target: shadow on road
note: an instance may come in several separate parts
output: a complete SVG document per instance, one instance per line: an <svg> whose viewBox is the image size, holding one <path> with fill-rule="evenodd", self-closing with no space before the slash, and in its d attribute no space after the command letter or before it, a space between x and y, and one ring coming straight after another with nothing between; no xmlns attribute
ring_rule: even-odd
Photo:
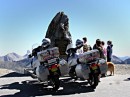
<svg viewBox="0 0 130 97"><path fill-rule="evenodd" d="M18 92L12 95L5 95L0 97L32 97L39 96L54 95L52 96L61 95L67 95L78 94L82 93L93 92L94 90L89 86L86 85L89 83L85 82L68 82L70 81L69 77L68 79L65 79L61 80L61 84L60 86L64 88L62 90L58 90L57 92L50 91L52 87L49 87L39 83L33 80L34 81L24 81L21 83L17 82L9 84L8 84L1 86L0 90L1 89L9 89L9 90L13 89L20 90L20 92Z"/></svg>
<svg viewBox="0 0 130 97"><path fill-rule="evenodd" d="M130 78L126 78L128 79L124 79L124 81L130 81Z"/></svg>
<svg viewBox="0 0 130 97"><path fill-rule="evenodd" d="M21 77L30 76L27 74L20 74L15 72L11 72L11 73L1 76L0 77L0 78L7 77Z"/></svg>

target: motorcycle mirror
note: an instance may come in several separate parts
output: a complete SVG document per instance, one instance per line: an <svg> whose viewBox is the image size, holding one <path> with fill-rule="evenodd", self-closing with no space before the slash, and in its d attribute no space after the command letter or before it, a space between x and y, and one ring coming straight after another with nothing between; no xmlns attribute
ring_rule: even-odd
<svg viewBox="0 0 130 97"><path fill-rule="evenodd" d="M33 49L34 49L38 47L39 46L41 45L37 43L36 43L32 45L32 49L31 54L32 55L33 51L32 53Z"/></svg>

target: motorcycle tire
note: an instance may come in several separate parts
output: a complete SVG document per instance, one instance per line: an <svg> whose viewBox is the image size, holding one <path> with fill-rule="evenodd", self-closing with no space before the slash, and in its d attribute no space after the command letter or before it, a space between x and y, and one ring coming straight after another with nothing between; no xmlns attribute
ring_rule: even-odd
<svg viewBox="0 0 130 97"><path fill-rule="evenodd" d="M99 82L99 76L96 74L91 74L89 79L88 82L89 83L91 87L95 89L97 86Z"/></svg>
<svg viewBox="0 0 130 97"><path fill-rule="evenodd" d="M71 66L71 68L69 72L69 75L71 78L76 80L77 79L75 70L76 66Z"/></svg>
<svg viewBox="0 0 130 97"><path fill-rule="evenodd" d="M60 85L60 83L59 76L53 76L50 80L51 84L53 88L53 91L57 91L59 89Z"/></svg>

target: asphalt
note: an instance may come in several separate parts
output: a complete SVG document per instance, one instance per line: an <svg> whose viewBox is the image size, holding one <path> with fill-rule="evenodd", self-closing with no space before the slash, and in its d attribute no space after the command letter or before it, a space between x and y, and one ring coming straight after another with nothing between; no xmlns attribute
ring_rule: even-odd
<svg viewBox="0 0 130 97"><path fill-rule="evenodd" d="M37 79L33 79L27 75L24 75L13 72L3 75L0 76L0 97L33 97L56 96L61 96L85 97L130 97L130 75L118 75L110 76L102 78L101 77L101 81L99 84L96 89L92 89L87 82L88 81L73 81L68 77L61 78L61 84L59 90L56 92L51 91L51 86L44 85L38 82Z"/></svg>

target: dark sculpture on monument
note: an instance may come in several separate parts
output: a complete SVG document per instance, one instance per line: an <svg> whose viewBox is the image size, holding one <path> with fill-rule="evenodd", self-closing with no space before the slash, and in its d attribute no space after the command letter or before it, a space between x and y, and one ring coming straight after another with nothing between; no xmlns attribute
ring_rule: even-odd
<svg viewBox="0 0 130 97"><path fill-rule="evenodd" d="M61 12L57 13L55 17L54 17L49 25L48 29L46 33L46 37L45 35L46 38L50 38L52 43L51 44L52 47L59 47L60 54L61 56L59 57L65 58L66 56L66 49L68 44L72 43L72 40L71 35L69 31L69 21L68 16L63 13L65 12Z"/></svg>

